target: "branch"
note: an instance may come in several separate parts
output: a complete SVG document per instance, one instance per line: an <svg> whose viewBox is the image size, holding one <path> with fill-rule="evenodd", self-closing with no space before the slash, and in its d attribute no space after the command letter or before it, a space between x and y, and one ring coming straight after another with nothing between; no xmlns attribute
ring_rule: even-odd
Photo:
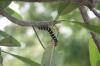
<svg viewBox="0 0 100 66"><path fill-rule="evenodd" d="M100 13L94 8L92 8L91 10L100 20Z"/></svg>
<svg viewBox="0 0 100 66"><path fill-rule="evenodd" d="M89 24L90 20L89 16L88 16L86 8L82 5L81 4L80 8L79 8L84 21L86 24ZM96 33L92 32L90 32L91 35L100 53L100 44L99 40L96 35Z"/></svg>
<svg viewBox="0 0 100 66"><path fill-rule="evenodd" d="M15 1L20 1L31 2L54 2L58 0L12 0Z"/></svg>
<svg viewBox="0 0 100 66"><path fill-rule="evenodd" d="M31 2L70 2L75 0L12 0L14 1L18 1Z"/></svg>
<svg viewBox="0 0 100 66"><path fill-rule="evenodd" d="M83 0L11 0L14 1L18 1L31 2L67 2L65 3L70 2L79 2ZM95 0L96 3L100 3L100 0Z"/></svg>
<svg viewBox="0 0 100 66"><path fill-rule="evenodd" d="M21 26L28 26L26 27L31 26L38 27L42 25L46 26L44 25L49 26L51 26L56 24L58 22L54 21L33 21L31 22L19 20L5 12L4 10L0 10L0 14L1 14L7 18L9 18L7 19L14 23Z"/></svg>

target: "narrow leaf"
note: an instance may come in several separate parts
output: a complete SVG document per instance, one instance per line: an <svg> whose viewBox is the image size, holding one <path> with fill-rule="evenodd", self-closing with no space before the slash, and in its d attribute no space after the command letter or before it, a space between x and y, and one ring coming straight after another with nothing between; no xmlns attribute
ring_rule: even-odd
<svg viewBox="0 0 100 66"><path fill-rule="evenodd" d="M1 52L1 47L0 49L0 66L3 66L3 58Z"/></svg>
<svg viewBox="0 0 100 66"><path fill-rule="evenodd" d="M98 25L94 25L88 24L81 22L75 21L71 21L63 20L65 21L74 23L78 25L81 25L82 27L86 27L85 28L97 33L100 34L100 26Z"/></svg>
<svg viewBox="0 0 100 66"><path fill-rule="evenodd" d="M24 62L25 63L26 63L31 66L39 66L41 65L33 61L32 60L25 57L13 54L8 52L2 51L3 52L8 54Z"/></svg>
<svg viewBox="0 0 100 66"><path fill-rule="evenodd" d="M96 8L99 10L100 10L100 3L98 3Z"/></svg>
<svg viewBox="0 0 100 66"><path fill-rule="evenodd" d="M0 46L4 46L15 47L20 46L20 43L15 39L11 36L7 36L9 37L5 37L4 39L0 40Z"/></svg>
<svg viewBox="0 0 100 66"><path fill-rule="evenodd" d="M8 7L4 9L5 11L11 15L15 13L14 12L11 8Z"/></svg>
<svg viewBox="0 0 100 66"><path fill-rule="evenodd" d="M66 3L62 2L64 3L59 3L58 12L59 15L62 16L60 15L65 15L71 12L77 8L78 8L78 5L75 3L69 3L71 2Z"/></svg>
<svg viewBox="0 0 100 66"><path fill-rule="evenodd" d="M16 46L14 47L19 46L20 46L20 43L14 38L8 34L3 31L0 30L0 46L11 46L9 47ZM2 40L2 38L3 38L3 39Z"/></svg>
<svg viewBox="0 0 100 66"><path fill-rule="evenodd" d="M10 4L12 0L0 0L0 9L4 9L5 8Z"/></svg>
<svg viewBox="0 0 100 66"><path fill-rule="evenodd" d="M22 19L21 15L16 12L10 8L8 7L4 9L5 11L14 17L16 17L18 19Z"/></svg>
<svg viewBox="0 0 100 66"><path fill-rule="evenodd" d="M5 37L10 36L5 32L0 30L0 35L1 37Z"/></svg>
<svg viewBox="0 0 100 66"><path fill-rule="evenodd" d="M96 66L98 61L100 61L99 55L100 57L99 52L92 38L90 38L89 41L89 50L90 60L91 66Z"/></svg>
<svg viewBox="0 0 100 66"><path fill-rule="evenodd" d="M58 4L58 14L62 14L60 13L70 4L68 3L64 3L62 2Z"/></svg>
<svg viewBox="0 0 100 66"><path fill-rule="evenodd" d="M45 51L43 55L42 62L42 66L58 66L59 63L58 63L60 59L59 58L57 54L58 54L57 51L55 51L54 47L50 45L50 46L45 49ZM59 60L58 61L58 59L59 59Z"/></svg>

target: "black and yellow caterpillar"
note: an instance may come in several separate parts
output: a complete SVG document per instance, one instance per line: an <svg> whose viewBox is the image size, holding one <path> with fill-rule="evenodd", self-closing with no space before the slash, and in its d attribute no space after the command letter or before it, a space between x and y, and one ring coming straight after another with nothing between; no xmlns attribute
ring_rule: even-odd
<svg viewBox="0 0 100 66"><path fill-rule="evenodd" d="M43 30L47 30L49 33L51 37L55 43L56 45L58 41L54 33L51 29L50 27L46 26L41 26L43 27L38 27L38 29Z"/></svg>

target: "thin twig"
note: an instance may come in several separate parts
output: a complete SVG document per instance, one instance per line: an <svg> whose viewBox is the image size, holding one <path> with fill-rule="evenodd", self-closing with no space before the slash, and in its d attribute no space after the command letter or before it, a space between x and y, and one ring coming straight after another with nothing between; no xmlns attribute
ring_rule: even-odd
<svg viewBox="0 0 100 66"><path fill-rule="evenodd" d="M32 27L33 29L41 45L44 49L45 49L45 48L38 35L33 25Z"/></svg>
<svg viewBox="0 0 100 66"><path fill-rule="evenodd" d="M84 21L86 24L89 24L90 20L89 15L88 17L87 11L85 7L86 6L81 5L80 8L79 8ZM90 32L91 35L100 53L100 44L99 40L96 35L96 33L92 32Z"/></svg>

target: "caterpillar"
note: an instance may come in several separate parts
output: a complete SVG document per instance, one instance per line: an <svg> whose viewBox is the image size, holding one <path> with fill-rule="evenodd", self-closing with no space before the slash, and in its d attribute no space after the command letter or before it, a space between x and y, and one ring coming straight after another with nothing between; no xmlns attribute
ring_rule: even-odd
<svg viewBox="0 0 100 66"><path fill-rule="evenodd" d="M58 41L54 33L51 29L50 27L46 26L41 26L43 27L38 27L38 29L43 30L47 30L49 33L51 37L55 43L55 47Z"/></svg>

